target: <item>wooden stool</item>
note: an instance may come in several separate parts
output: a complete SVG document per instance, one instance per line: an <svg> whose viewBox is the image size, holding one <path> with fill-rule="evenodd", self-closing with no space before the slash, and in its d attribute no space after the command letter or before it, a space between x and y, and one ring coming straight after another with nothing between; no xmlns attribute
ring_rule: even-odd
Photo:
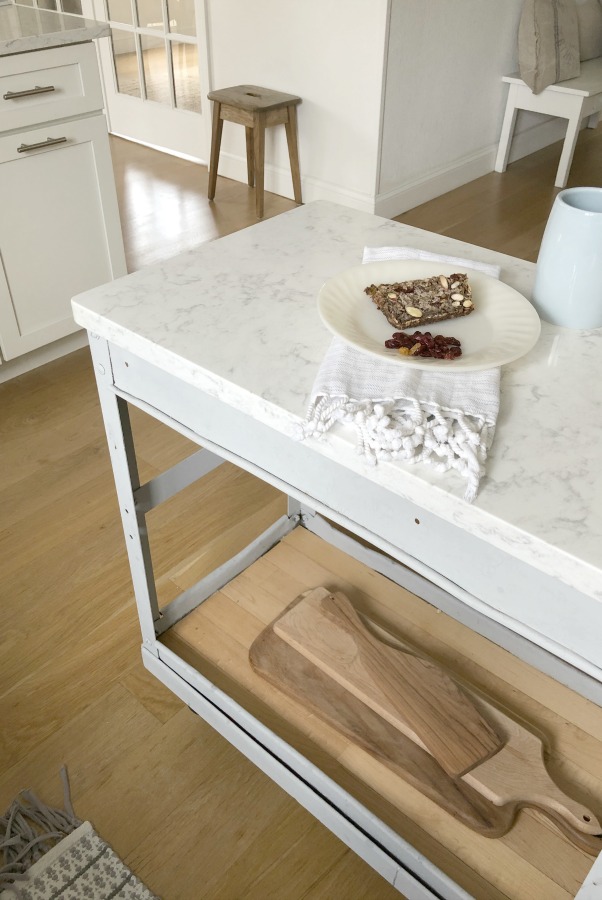
<svg viewBox="0 0 602 900"><path fill-rule="evenodd" d="M298 148L296 105L302 101L300 97L252 85L241 85L209 92L208 97L213 103L213 120L208 195L209 200L213 200L215 195L223 120L245 125L247 158L248 185L256 188L256 213L258 218L263 217L264 201L264 169L265 127L281 124L285 125L290 161L295 203L302 204Z"/></svg>

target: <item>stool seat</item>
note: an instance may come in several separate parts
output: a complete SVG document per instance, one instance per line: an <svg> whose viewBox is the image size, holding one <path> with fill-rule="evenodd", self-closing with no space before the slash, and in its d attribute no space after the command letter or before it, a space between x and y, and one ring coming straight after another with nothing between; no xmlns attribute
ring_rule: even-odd
<svg viewBox="0 0 602 900"><path fill-rule="evenodd" d="M212 139L209 172L208 199L213 200L215 196L223 122L229 121L246 126L246 140L248 185L256 189L256 213L258 218L263 217L264 201L264 174L265 128L280 124L285 125L289 153L295 203L302 204L299 162L296 107L301 101L300 97L254 85L239 85L232 87L210 91L207 96L213 103Z"/></svg>

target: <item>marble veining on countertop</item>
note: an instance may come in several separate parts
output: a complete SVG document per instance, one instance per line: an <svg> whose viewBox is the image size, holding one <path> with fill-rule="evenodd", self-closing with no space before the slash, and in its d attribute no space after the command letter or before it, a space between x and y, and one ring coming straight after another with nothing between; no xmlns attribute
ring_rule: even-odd
<svg viewBox="0 0 602 900"><path fill-rule="evenodd" d="M16 4L0 5L0 56L5 56L88 41L111 34L107 23L94 21L77 16Z"/></svg>
<svg viewBox="0 0 602 900"><path fill-rule="evenodd" d="M318 316L316 297L324 280L361 261L364 246L410 246L500 265L502 280L529 297L536 267L531 263L324 201L312 203L86 293L73 300L77 323L276 429L289 433L305 416L313 381L332 337ZM494 442L476 502L463 502L464 482L455 472L440 474L425 466L386 461L370 468L355 451L350 430L338 425L321 441L310 439L316 451L338 462L592 598L602 601L602 481L600 477L600 423L602 419L602 331L574 332L542 323L541 339L525 357L502 368L501 409Z"/></svg>

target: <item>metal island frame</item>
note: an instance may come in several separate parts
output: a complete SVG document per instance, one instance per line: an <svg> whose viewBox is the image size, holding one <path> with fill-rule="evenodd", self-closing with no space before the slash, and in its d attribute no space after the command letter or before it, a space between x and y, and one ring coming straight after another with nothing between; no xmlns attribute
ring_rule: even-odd
<svg viewBox="0 0 602 900"><path fill-rule="evenodd" d="M314 378L331 339L318 316L315 299L324 280L361 261L363 247L406 246L501 265L501 278L529 297L535 267L530 263L320 200L74 298L75 321L88 330L140 619L143 665L409 898L464 898L474 895L347 789L164 642L165 634L299 527L315 535L489 641L598 709L602 704L602 487L597 460L602 387L598 376L602 331L578 334L544 324L539 342L527 356L503 368L501 413L484 480L475 503L467 505L460 476L393 461L370 466L357 454L350 430L338 425L323 439L296 440L294 432L305 415ZM157 601L145 515L226 460L274 486L288 497L287 512L236 555L162 609ZM130 403L201 445L192 456L145 484L140 484L128 413Z"/></svg>

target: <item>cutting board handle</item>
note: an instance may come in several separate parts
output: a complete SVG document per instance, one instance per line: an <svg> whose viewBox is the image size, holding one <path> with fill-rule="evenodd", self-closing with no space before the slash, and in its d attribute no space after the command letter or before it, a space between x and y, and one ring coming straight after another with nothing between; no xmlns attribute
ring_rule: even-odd
<svg viewBox="0 0 602 900"><path fill-rule="evenodd" d="M506 728L508 741L499 753L463 776L463 781L473 787L499 807L509 803L536 808L552 817L556 822L559 817L565 821L569 827L584 834L601 835L602 827L596 816L589 809L567 795L554 782L545 768L542 745L538 737L508 720Z"/></svg>

